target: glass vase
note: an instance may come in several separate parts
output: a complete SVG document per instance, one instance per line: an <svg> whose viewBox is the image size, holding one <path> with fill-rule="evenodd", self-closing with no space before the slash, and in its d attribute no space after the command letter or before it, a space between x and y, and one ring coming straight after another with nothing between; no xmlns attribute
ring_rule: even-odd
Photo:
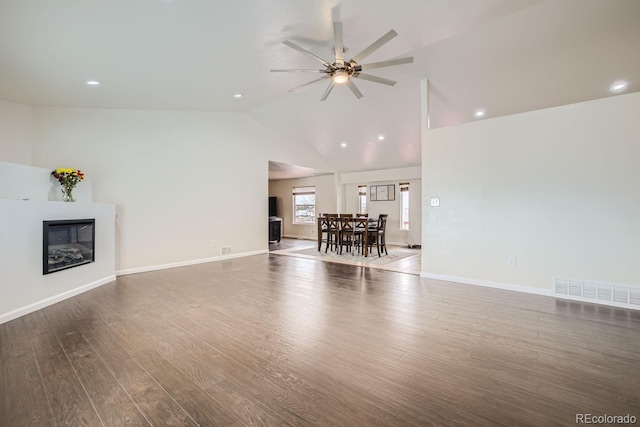
<svg viewBox="0 0 640 427"><path fill-rule="evenodd" d="M75 200L72 193L72 189L70 188L65 188L63 187L62 191L63 197L63 201L66 202L75 202Z"/></svg>

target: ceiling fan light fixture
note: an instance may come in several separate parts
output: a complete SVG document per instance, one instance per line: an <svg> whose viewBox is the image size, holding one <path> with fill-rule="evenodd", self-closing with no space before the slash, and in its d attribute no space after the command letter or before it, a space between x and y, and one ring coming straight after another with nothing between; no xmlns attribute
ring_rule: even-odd
<svg viewBox="0 0 640 427"><path fill-rule="evenodd" d="M334 74L332 78L334 84L342 84L346 83L349 79L349 75L347 71L343 70L337 70Z"/></svg>

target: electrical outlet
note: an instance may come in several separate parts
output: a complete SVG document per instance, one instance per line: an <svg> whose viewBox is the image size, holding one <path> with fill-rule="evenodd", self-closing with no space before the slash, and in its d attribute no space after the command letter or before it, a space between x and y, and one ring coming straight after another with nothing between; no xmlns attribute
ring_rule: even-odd
<svg viewBox="0 0 640 427"><path fill-rule="evenodd" d="M514 268L516 267L516 257L514 256L510 256L509 258L508 256L507 262L508 266Z"/></svg>
<svg viewBox="0 0 640 427"><path fill-rule="evenodd" d="M216 245L216 241L215 240L211 240L211 247L214 247Z"/></svg>
<svg viewBox="0 0 640 427"><path fill-rule="evenodd" d="M224 255L231 254L231 247L222 247L221 250L221 255Z"/></svg>
<svg viewBox="0 0 640 427"><path fill-rule="evenodd" d="M430 201L430 206L434 207L438 207L440 204L440 199L436 197L437 198L431 198Z"/></svg>

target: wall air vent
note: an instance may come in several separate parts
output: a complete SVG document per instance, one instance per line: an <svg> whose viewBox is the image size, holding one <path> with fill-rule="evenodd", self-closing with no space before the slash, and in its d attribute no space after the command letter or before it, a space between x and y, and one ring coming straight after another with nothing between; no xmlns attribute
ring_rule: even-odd
<svg viewBox="0 0 640 427"><path fill-rule="evenodd" d="M560 278L555 278L553 284L553 294L564 298L573 299L581 301L587 301L616 306L636 309L640 310L640 287L635 287L626 285Z"/></svg>

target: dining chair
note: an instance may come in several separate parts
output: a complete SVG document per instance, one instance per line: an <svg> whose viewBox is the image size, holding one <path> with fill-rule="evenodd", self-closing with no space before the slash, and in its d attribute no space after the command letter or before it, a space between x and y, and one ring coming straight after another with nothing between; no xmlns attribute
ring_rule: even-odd
<svg viewBox="0 0 640 427"><path fill-rule="evenodd" d="M352 226L353 228L353 241L354 251L356 250L366 256L365 248L368 248L365 241L367 234L367 229L369 220L367 216L357 215L353 220Z"/></svg>
<svg viewBox="0 0 640 427"><path fill-rule="evenodd" d="M331 245L332 251L333 251L338 249L340 229L339 218L337 214L326 216L327 220L327 236L326 243L325 252L326 254Z"/></svg>
<svg viewBox="0 0 640 427"><path fill-rule="evenodd" d="M372 248L374 244L377 248L378 256L381 256L381 248L387 256L388 255L385 236L388 214L380 214L377 223L368 227L368 247Z"/></svg>
<svg viewBox="0 0 640 427"><path fill-rule="evenodd" d="M339 241L339 253L342 254L344 245L347 247L347 252L351 251L354 245L354 239L355 237L354 232L353 221L352 217L348 216L343 216L341 215L339 219L340 226Z"/></svg>
<svg viewBox="0 0 640 427"><path fill-rule="evenodd" d="M317 229L318 237L317 235L318 245L318 251L321 251L321 247L323 242L327 242L328 238L327 229L328 231L328 217L324 214L320 214L317 219L318 223L317 224Z"/></svg>

